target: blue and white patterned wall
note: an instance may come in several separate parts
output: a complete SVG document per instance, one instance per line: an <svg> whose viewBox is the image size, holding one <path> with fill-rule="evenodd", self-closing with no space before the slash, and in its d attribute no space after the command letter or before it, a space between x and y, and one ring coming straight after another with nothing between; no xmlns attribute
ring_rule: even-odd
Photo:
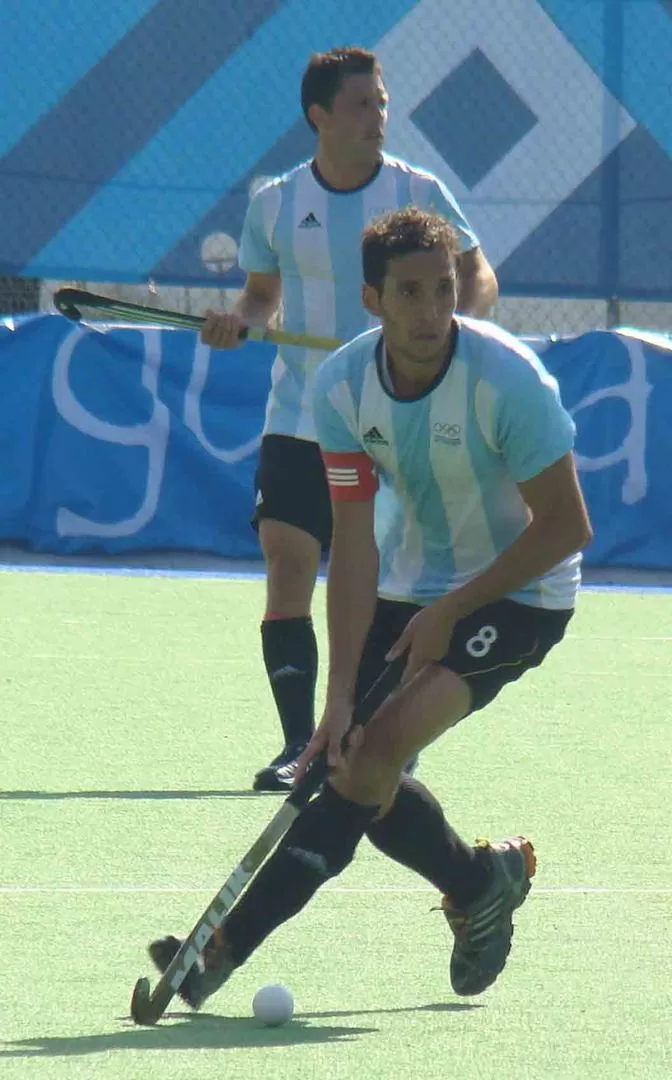
<svg viewBox="0 0 672 1080"><path fill-rule="evenodd" d="M313 138L301 116L298 99L300 77L310 52L346 43L375 47L383 62L391 97L388 148L440 174L461 202L498 271L503 294L672 300L672 6L668 0L324 0L121 0L101 7L96 0L23 0L4 15L0 99L0 274L107 281L147 281L228 287L242 280L222 236L237 239L250 188L256 178L284 170L311 153Z"/></svg>

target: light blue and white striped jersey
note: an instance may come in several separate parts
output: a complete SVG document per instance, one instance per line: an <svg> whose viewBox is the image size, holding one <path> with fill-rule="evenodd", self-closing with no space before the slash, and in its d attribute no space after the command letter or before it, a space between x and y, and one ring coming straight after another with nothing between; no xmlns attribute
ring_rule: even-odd
<svg viewBox="0 0 672 1080"><path fill-rule="evenodd" d="M422 396L412 400L397 399L384 387L384 353L380 329L369 330L332 355L320 366L315 385L314 411L318 440L323 451L344 454L364 451L374 463L380 483L376 510L376 537L380 555L379 596L426 605L483 572L527 528L527 509L516 485L537 475L573 449L575 425L561 403L557 383L530 348L491 323L459 317L456 350L442 379ZM536 607L572 609L580 577L581 556L575 554L510 597Z"/></svg>
<svg viewBox="0 0 672 1080"><path fill-rule="evenodd" d="M378 172L365 186L343 193L326 187L310 160L263 186L250 201L243 229L238 262L246 272L279 273L282 281L284 327L291 332L316 334L348 341L374 323L362 306L361 234L368 223L383 213L413 205L442 214L458 229L464 251L479 246L479 241L469 227L452 195L436 177L385 154ZM311 403L315 370L325 355L321 351L283 347L274 363L264 432L315 440Z"/></svg>

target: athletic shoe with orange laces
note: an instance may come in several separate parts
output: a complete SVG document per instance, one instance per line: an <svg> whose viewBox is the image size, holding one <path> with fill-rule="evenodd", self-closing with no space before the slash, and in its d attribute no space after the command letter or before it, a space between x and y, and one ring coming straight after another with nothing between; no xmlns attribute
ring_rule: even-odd
<svg viewBox="0 0 672 1080"><path fill-rule="evenodd" d="M441 907L455 938L450 967L451 984L456 994L467 996L479 994L492 985L505 966L512 945L513 929L512 913L523 904L531 887L531 880L536 870L536 858L532 842L522 837L513 837L494 842L479 840L476 845L483 857L491 863L492 871L490 882L485 892L464 909L454 908L448 896L443 897Z"/></svg>

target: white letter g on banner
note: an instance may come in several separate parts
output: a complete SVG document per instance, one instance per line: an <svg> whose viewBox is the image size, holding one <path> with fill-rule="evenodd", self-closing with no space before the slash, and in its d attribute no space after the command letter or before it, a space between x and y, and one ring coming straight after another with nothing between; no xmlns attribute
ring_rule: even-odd
<svg viewBox="0 0 672 1080"><path fill-rule="evenodd" d="M90 412L76 399L69 382L69 370L76 347L90 331L82 327L76 327L60 346L54 362L52 381L52 389L55 405L62 417L77 430L95 439L124 446L144 446L148 452L148 468L145 494L139 509L130 517L114 522L103 523L91 520L62 507L58 510L56 524L57 533L62 536L86 536L112 538L132 535L140 531L153 517L157 509L163 476L170 428L170 415L167 406L157 398L158 376L161 360L160 332L155 330L138 330L143 342L142 385L151 394L153 401L152 415L146 423L131 425L117 425L101 419Z"/></svg>

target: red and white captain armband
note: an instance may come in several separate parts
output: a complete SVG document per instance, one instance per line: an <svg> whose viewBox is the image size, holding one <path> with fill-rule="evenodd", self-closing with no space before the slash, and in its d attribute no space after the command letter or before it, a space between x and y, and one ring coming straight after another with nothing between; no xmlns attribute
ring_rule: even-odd
<svg viewBox="0 0 672 1080"><path fill-rule="evenodd" d="M323 451L323 458L332 501L366 501L373 498L378 488L378 480L374 464L365 452L336 453Z"/></svg>

